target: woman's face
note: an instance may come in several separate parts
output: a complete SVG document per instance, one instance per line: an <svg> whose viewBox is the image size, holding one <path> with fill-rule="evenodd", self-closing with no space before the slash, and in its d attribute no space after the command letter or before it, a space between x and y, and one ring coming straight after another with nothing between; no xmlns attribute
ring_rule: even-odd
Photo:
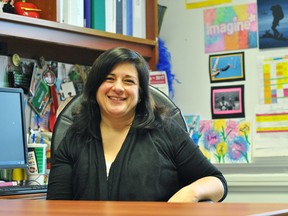
<svg viewBox="0 0 288 216"><path fill-rule="evenodd" d="M106 79L100 86L96 94L96 99L99 105L102 116L117 118L134 118L136 106L139 100L139 80L138 73L134 65L130 63L122 63L115 66L111 72L106 78Z"/></svg>

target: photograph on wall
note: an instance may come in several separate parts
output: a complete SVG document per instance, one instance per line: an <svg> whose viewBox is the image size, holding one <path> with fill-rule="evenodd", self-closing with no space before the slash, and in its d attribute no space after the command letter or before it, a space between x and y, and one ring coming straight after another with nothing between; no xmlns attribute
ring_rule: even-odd
<svg viewBox="0 0 288 216"><path fill-rule="evenodd" d="M257 47L257 30L258 26L257 21L257 12L256 3L250 3L248 4L238 5L226 7L209 8L204 10L204 21L205 53L210 53L222 51L235 50L240 50Z"/></svg>
<svg viewBox="0 0 288 216"><path fill-rule="evenodd" d="M259 0L257 2L258 14L259 48L261 49L272 48L283 47L287 47L288 45L288 0Z"/></svg>
<svg viewBox="0 0 288 216"><path fill-rule="evenodd" d="M251 141L252 129L251 122L245 119L219 119L217 120L200 120L199 133L199 142L198 144L201 151L210 162L219 164L242 163L251 163L252 158L251 154L252 150Z"/></svg>
<svg viewBox="0 0 288 216"><path fill-rule="evenodd" d="M212 119L231 118L238 118L245 117L244 106L244 85L235 85L231 86L211 87L211 105Z"/></svg>
<svg viewBox="0 0 288 216"><path fill-rule="evenodd" d="M227 82L245 80L244 56L244 52L238 52L236 53L222 54L214 55L210 55L209 58L209 67L210 81L211 83L218 82Z"/></svg>

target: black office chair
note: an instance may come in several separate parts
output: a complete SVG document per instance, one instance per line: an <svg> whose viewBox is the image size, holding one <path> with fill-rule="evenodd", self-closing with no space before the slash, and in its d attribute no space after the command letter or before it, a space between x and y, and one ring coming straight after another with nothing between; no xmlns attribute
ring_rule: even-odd
<svg viewBox="0 0 288 216"><path fill-rule="evenodd" d="M60 113L57 118L56 124L55 124L52 137L51 144L51 156L53 156L54 151L55 151L60 143L63 136L73 121L72 113L73 109L73 107L80 103L81 99L81 95L78 95L73 98L65 107ZM156 104L158 104L167 108L170 116L174 119L187 131L188 131L187 125L181 111L175 104L168 96L158 89L152 86L150 86L150 88L151 94Z"/></svg>

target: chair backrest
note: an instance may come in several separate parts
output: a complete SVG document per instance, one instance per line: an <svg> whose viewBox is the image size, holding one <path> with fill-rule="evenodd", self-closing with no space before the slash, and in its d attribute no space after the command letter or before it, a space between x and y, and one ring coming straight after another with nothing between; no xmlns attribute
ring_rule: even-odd
<svg viewBox="0 0 288 216"><path fill-rule="evenodd" d="M56 150L62 139L67 130L72 123L73 121L73 117L72 115L74 107L80 104L81 102L81 95L78 95L73 98L58 115L56 123L54 127L51 143L51 155L52 157L55 150ZM161 106L165 106L168 110L169 114L171 118L175 119L184 130L188 131L187 125L181 111L175 104L168 96L158 89L152 86L150 86L149 85L151 94L156 104Z"/></svg>

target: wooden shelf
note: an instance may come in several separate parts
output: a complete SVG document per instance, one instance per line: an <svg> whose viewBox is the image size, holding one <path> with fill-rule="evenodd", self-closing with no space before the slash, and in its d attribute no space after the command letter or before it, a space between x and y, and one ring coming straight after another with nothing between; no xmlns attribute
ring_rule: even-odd
<svg viewBox="0 0 288 216"><path fill-rule="evenodd" d="M0 37L0 42L7 45L7 55L12 55L16 53L25 58L38 58L43 55L46 60L52 60L74 64L91 65L98 55L108 49L119 46L123 46L135 50L145 57L149 64L151 69L155 70L158 54L157 27L158 18L157 11L157 0L149 0L147 4L147 14L149 13L147 20L147 39L138 38L117 34L110 33L87 28L83 28L43 19L38 19L17 15L5 13L0 13L0 24L1 28Z"/></svg>

